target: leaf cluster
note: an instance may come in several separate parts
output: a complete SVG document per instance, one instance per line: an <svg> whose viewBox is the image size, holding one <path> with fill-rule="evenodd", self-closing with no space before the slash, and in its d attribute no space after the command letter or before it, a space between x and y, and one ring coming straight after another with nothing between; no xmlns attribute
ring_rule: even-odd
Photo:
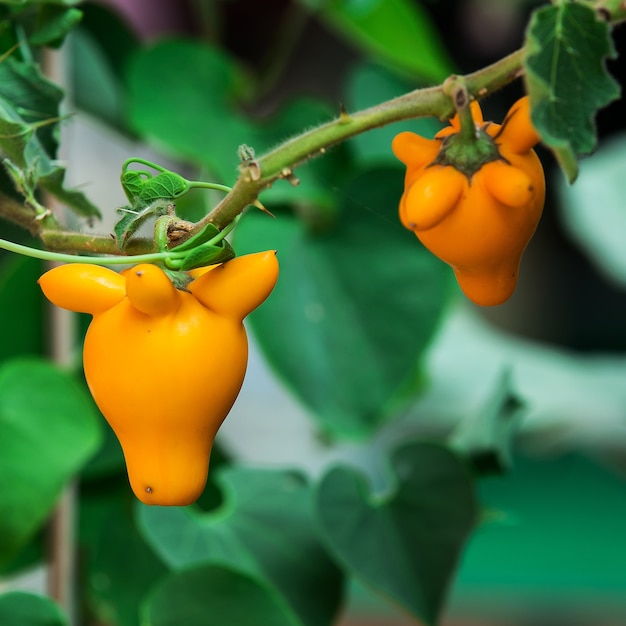
<svg viewBox="0 0 626 626"><path fill-rule="evenodd" d="M59 127L62 116L60 108L63 92L57 85L44 76L40 68L41 59L47 47L59 47L67 35L80 21L82 13L70 2L24 2L4 3L0 5L0 42L2 53L0 64L0 148L2 152L2 161L10 182L6 181L1 191L9 196L17 192L35 216L45 216L46 212L40 201L40 192L45 191L84 217L98 217L100 212L81 192L64 187L65 167L57 159Z"/></svg>

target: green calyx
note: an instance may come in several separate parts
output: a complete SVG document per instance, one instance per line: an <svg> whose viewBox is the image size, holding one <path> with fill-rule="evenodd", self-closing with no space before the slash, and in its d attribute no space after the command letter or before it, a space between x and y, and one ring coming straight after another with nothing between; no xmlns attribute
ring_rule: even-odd
<svg viewBox="0 0 626 626"><path fill-rule="evenodd" d="M470 182L474 174L482 168L485 164L502 158L493 139L485 130L475 127L475 131L469 135L463 129L459 132L448 136L444 138L439 152L433 164L451 166L465 175Z"/></svg>
<svg viewBox="0 0 626 626"><path fill-rule="evenodd" d="M187 288L190 282L192 282L192 278L185 272L177 270L171 270L166 267L162 267L163 270L176 289L183 291L187 291Z"/></svg>

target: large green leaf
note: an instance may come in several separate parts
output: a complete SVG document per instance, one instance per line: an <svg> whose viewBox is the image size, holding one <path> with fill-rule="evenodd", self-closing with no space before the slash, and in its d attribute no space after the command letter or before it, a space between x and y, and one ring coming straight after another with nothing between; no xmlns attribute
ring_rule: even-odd
<svg viewBox="0 0 626 626"><path fill-rule="evenodd" d="M593 7L577 2L559 2L553 5L544 7L534 12L527 32L526 80L532 106L532 119L540 134L543 142L552 149L570 182L577 177L577 156L593 152L596 142L594 119L597 110L619 97L620 87L606 71L605 59L615 55L608 24L599 19Z"/></svg>
<svg viewBox="0 0 626 626"><path fill-rule="evenodd" d="M262 581L246 573L240 572L223 565L205 564L175 574L158 585L143 608L141 626L223 626L227 625L240 626L302 626L294 616L277 593Z"/></svg>
<svg viewBox="0 0 626 626"><path fill-rule="evenodd" d="M0 369L0 563L7 563L34 534L50 513L66 481L76 473L98 446L100 435L100 422L86 391L73 377L44 361L32 358L7 361Z"/></svg>
<svg viewBox="0 0 626 626"><path fill-rule="evenodd" d="M174 155L192 160L206 168L212 175L229 184L237 177L239 164L238 147L244 144L252 148L258 155L293 134L331 119L331 110L317 102L305 99L295 100L270 119L254 120L243 113L239 105L244 98L246 76L238 65L223 52L196 41L175 40L162 42L141 51L134 56L128 70L128 119L133 129L163 146ZM326 180L317 180L316 173L318 168L317 164L298 172L300 184L295 188L285 182L264 193L264 203L282 203L300 199L304 203L328 206L335 202ZM345 153L340 149L335 151L345 160Z"/></svg>
<svg viewBox="0 0 626 626"><path fill-rule="evenodd" d="M235 176L238 163L237 147L242 144L255 145L255 135L252 124L232 106L241 93L244 82L244 75L239 67L222 52L197 42L175 40L159 43L136 54L128 68L129 101L128 115L131 126L139 132L158 141L176 154L196 160L227 180Z"/></svg>
<svg viewBox="0 0 626 626"><path fill-rule="evenodd" d="M290 471L255 470L237 467L220 471L218 480L225 497L223 505L213 513L204 513L195 507L181 508L140 506L138 513L140 526L148 542L170 567L178 569L201 563L222 563L263 579L280 593L302 623L308 626L330 626L337 613L341 589L341 575L319 544L312 526L312 488L301 475Z"/></svg>
<svg viewBox="0 0 626 626"><path fill-rule="evenodd" d="M392 487L384 494L372 494L361 472L347 467L332 468L319 483L317 498L317 511L323 535L340 562L362 581L396 602L425 623L431 625L437 622L462 549L477 520L477 507L475 502L473 482L467 468L455 454L441 446L415 442L396 450L392 458Z"/></svg>
<svg viewBox="0 0 626 626"><path fill-rule="evenodd" d="M386 63L391 67L415 78L428 81L440 82L453 71L452 64L429 16L420 3L410 0L301 0L306 4L320 10L318 15L347 39L373 57Z"/></svg>
<svg viewBox="0 0 626 626"><path fill-rule="evenodd" d="M397 218L397 204L403 185L400 169L367 170L338 191L343 209L333 229L313 234L298 220L281 213L273 220L257 212L246 215L236 231L235 247L239 253L270 248L277 249L282 272L273 294L249 319L265 355L278 374L312 411L322 429L332 436L361 437L369 435L409 397L414 396L421 378L421 358L438 326L452 286L448 268L425 250L413 235L401 227Z"/></svg>
<svg viewBox="0 0 626 626"><path fill-rule="evenodd" d="M82 8L84 14L81 23L68 42L72 61L70 65L73 100L78 108L100 118L108 124L127 132L124 110L125 87L123 83L127 62L140 45L135 34L120 14L108 7L94 3L86 3Z"/></svg>
<svg viewBox="0 0 626 626"><path fill-rule="evenodd" d="M41 124L51 119L56 121L40 127L37 133L42 147L48 156L53 155L57 149L58 143L57 131L58 125L59 106L63 96L63 90L44 76L37 64L30 62L24 62L12 56L5 59L0 64L0 95L3 102L7 103L15 114L17 119L27 125L34 125Z"/></svg>
<svg viewBox="0 0 626 626"><path fill-rule="evenodd" d="M0 345L0 361L11 357L29 354L36 355L42 354L44 349L44 303L40 289L37 284L37 280L42 273L42 261L18 255L12 255L5 258L0 266L0 325L3 335Z"/></svg>
<svg viewBox="0 0 626 626"><path fill-rule="evenodd" d="M48 598L32 593L21 591L12 591L0 594L0 623L7 626L68 626L69 622L55 603Z"/></svg>

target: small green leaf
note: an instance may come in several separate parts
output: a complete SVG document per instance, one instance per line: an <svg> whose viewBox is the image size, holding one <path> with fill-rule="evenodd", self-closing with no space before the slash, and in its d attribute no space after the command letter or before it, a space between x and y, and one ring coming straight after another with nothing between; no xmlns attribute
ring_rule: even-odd
<svg viewBox="0 0 626 626"><path fill-rule="evenodd" d="M22 546L31 538L49 514L66 481L79 470L82 465L97 448L101 435L99 418L85 389L73 377L42 360L24 358L8 361L0 369L0 563L10 561Z"/></svg>
<svg viewBox="0 0 626 626"><path fill-rule="evenodd" d="M436 624L463 547L477 520L477 509L473 483L468 470L460 458L444 447L414 442L396 450L392 458L392 487L384 494L372 494L361 472L347 467L331 469L324 477L318 487L317 512L324 538L341 563L360 580L399 604L427 625Z"/></svg>
<svg viewBox="0 0 626 626"><path fill-rule="evenodd" d="M527 33L526 80L532 106L532 119L544 143L553 150L568 179L572 182L577 177L577 158L594 150L596 143L594 120L596 111L620 96L619 84L606 72L605 59L614 57L615 53L608 24L600 20L591 6L575 2L559 2L553 5L544 7L534 12Z"/></svg>
<svg viewBox="0 0 626 626"><path fill-rule="evenodd" d="M150 176L148 172L142 171L127 170L122 173L121 178L121 184L125 194L132 206L138 204L140 195L143 189L145 179Z"/></svg>
<svg viewBox="0 0 626 626"><path fill-rule="evenodd" d="M198 566L175 574L159 583L143 607L141 624L145 626L223 626L227 625L240 626L302 626L277 593L261 580L247 573L241 572L224 565L211 564Z"/></svg>
<svg viewBox="0 0 626 626"><path fill-rule="evenodd" d="M68 626L69 622L55 603L47 597L23 591L13 591L0 594L0 623L9 626Z"/></svg>
<svg viewBox="0 0 626 626"><path fill-rule="evenodd" d="M148 203L160 199L175 199L180 196L189 191L189 185L185 178L173 172L163 172L155 176L144 182L144 186L139 195L140 199L144 202Z"/></svg>
<svg viewBox="0 0 626 626"><path fill-rule="evenodd" d="M75 28L77 24L81 21L82 13L79 9L42 3L38 8L39 10L34 23L34 28L32 32L28 34L29 43L33 46L48 46L58 48L63 42L67 34Z"/></svg>
<svg viewBox="0 0 626 626"><path fill-rule="evenodd" d="M526 413L526 404L513 392L510 370L506 370L500 379L492 397L486 407L481 411L462 420L453 432L449 440L450 445L466 457L479 475L492 474L501 474L510 469L512 462L511 444L519 426L521 417Z"/></svg>
<svg viewBox="0 0 626 626"><path fill-rule="evenodd" d="M206 245L195 248L185 257L180 267L181 272L200 267L217 264L225 262L235 257L235 253L232 247L226 240L222 240L219 244L213 245Z"/></svg>
<svg viewBox="0 0 626 626"><path fill-rule="evenodd" d="M183 177L175 172L165 171L153 176L145 171L125 170L121 177L121 182L124 192L134 208L139 209L158 200L173 200L188 192L190 188L188 181Z"/></svg>
<svg viewBox="0 0 626 626"><path fill-rule="evenodd" d="M320 545L312 523L313 489L301 474L295 472L251 469L232 467L219 472L217 481L224 495L223 505L212 513L203 513L195 507L174 508L138 506L139 524L148 542L170 567L180 569L202 563L224 563L265 581L279 592L305 626L330 626L336 616L340 600L342 579L339 571ZM225 619L223 623L237 623Z"/></svg>

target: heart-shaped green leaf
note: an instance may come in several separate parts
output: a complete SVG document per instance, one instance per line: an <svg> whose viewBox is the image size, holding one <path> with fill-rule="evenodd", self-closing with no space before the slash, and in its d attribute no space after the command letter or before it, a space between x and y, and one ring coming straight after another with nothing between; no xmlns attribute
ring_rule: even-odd
<svg viewBox="0 0 626 626"><path fill-rule="evenodd" d="M146 626L302 626L278 593L262 580L224 565L206 564L176 573L159 584L143 607L141 624Z"/></svg>
<svg viewBox="0 0 626 626"><path fill-rule="evenodd" d="M310 626L331 625L338 609L342 581L340 573L319 543L312 521L313 494L311 487L300 474L288 471L255 470L239 467L228 467L219 474L218 482L222 485L225 501L217 512L204 513L195 507L156 507L138 506L138 521L146 540L171 568L181 568L200 563L224 563L267 581L276 588L303 624ZM224 618L221 624L240 623ZM265 621L256 622L265 626Z"/></svg>
<svg viewBox="0 0 626 626"><path fill-rule="evenodd" d="M331 119L336 113L326 105L310 98L291 99L274 115L257 119L245 114L246 93L251 83L240 65L223 50L189 39L166 39L133 54L125 75L129 84L125 99L128 123L144 137L153 139L176 155L199 164L218 180L230 184L236 176L239 159L237 147L243 144L253 148L258 155L306 128L316 126ZM285 182L265 191L263 197L266 202L315 202L332 208L336 195L329 187L334 178L327 175L326 168L337 160L343 168L348 157L344 146L337 146L323 158L298 171L299 186L295 187Z"/></svg>
<svg viewBox="0 0 626 626"><path fill-rule="evenodd" d="M0 370L0 563L7 563L33 535L50 513L66 481L77 472L85 461L97 448L101 435L99 418L85 389L70 375L41 360L31 358L8 361Z"/></svg>
<svg viewBox="0 0 626 626"><path fill-rule="evenodd" d="M188 181L177 173L169 171L163 171L153 176L146 171L124 171L121 177L121 184L127 197L135 209L140 209L149 204L158 200L173 200L188 192L190 188Z"/></svg>
<svg viewBox="0 0 626 626"><path fill-rule="evenodd" d="M421 379L421 358L434 334L448 302L452 287L450 270L422 246L413 234L402 227L397 217L398 203L403 186L403 174L399 168L369 169L340 188L341 211L333 226L322 232L312 232L302 221L281 212L274 220L257 211L246 214L235 231L235 247L240 254L261 249L277 249L281 267L281 274L275 289L263 306L253 312L249 319L263 352L277 372L312 411L313 417L325 433L338 438L355 438L368 436L418 392Z"/></svg>
<svg viewBox="0 0 626 626"><path fill-rule="evenodd" d="M463 461L448 449L438 445L414 442L396 450L392 457L393 488L384 495L371 494L364 476L358 471L348 468L334 468L319 483L317 498L317 515L326 541L342 564L364 582L395 601L425 623L431 625L436 623L462 548L475 523L477 514L472 477Z"/></svg>

